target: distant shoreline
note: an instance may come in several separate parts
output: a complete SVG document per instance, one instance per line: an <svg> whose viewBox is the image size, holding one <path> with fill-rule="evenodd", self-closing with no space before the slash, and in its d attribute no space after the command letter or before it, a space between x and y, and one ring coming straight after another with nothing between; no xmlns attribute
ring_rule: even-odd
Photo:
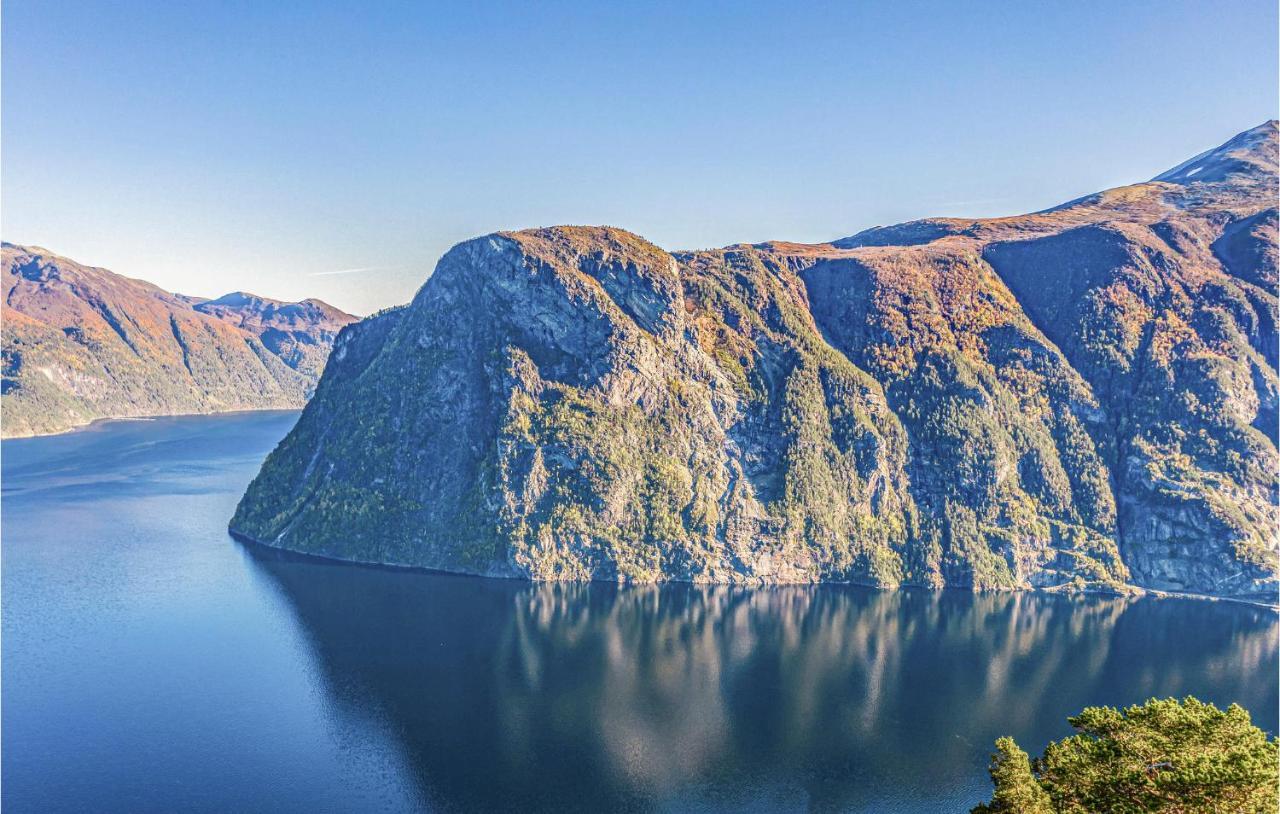
<svg viewBox="0 0 1280 814"><path fill-rule="evenodd" d="M3 434L3 420L0 412L0 442L58 437L80 432L87 432L108 422L142 422L159 420L169 418L186 418L224 416L264 413L301 413L303 406L296 407L271 407L228 410L151 414L130 416L103 416L62 430L16 435Z"/></svg>

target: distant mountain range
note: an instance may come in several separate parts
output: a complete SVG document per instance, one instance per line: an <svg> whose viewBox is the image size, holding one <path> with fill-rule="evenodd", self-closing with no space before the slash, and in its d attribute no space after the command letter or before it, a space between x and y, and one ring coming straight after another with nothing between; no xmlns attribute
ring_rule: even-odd
<svg viewBox="0 0 1280 814"><path fill-rule="evenodd" d="M356 318L316 299L289 304L239 292L212 301L165 292L152 284L81 264L43 249L4 243L3 247L2 370L0 405L0 428L5 438L59 432L99 418L301 407L314 389L338 331Z"/></svg>
<svg viewBox="0 0 1280 814"><path fill-rule="evenodd" d="M268 459L231 520L234 533L274 546L342 559L547 580L770 582L840 581L984 588L1153 589L1275 599L1277 564L1277 123L1268 122L1147 182L1098 193L1040 213L996 219L932 219L870 230L827 244L768 243L671 254L619 228L566 227L487 235L447 252L411 304L346 328L300 422Z"/></svg>

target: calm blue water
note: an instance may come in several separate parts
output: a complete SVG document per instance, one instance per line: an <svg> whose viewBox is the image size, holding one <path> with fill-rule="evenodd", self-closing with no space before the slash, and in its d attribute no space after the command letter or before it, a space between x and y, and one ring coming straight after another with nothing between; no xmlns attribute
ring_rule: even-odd
<svg viewBox="0 0 1280 814"><path fill-rule="evenodd" d="M2 801L5 813L39 812L795 810L925 812L965 810L988 793L985 763L994 738L1010 733L1031 751L1068 732L1064 718L1090 703L1129 704L1154 696L1194 694L1221 704L1240 701L1272 732L1277 720L1277 617L1269 611L1225 603L924 592L883 593L840 587L778 589L558 587L324 564L247 549L226 535L225 525L243 488L296 415L275 413L106 423L72 435L3 443Z"/></svg>

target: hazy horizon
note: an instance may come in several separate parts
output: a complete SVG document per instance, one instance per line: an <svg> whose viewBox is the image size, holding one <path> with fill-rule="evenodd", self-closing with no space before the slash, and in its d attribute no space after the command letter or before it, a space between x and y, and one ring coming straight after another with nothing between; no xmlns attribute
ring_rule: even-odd
<svg viewBox="0 0 1280 814"><path fill-rule="evenodd" d="M536 10L341 6L104 9L90 4L6 4L3 37L3 239L52 251L186 294L214 297L238 289L289 301L313 296L360 315L407 301L451 244L496 230L570 223L616 224L671 250L770 240L827 241L873 226L932 216L986 217L1035 211L1088 193L1149 178L1276 115L1276 7L1252 0L1226 9L1207 3L1019 7L910 4L804 8L748 4L726 18L716 5L654 7L645 13L551 5Z"/></svg>

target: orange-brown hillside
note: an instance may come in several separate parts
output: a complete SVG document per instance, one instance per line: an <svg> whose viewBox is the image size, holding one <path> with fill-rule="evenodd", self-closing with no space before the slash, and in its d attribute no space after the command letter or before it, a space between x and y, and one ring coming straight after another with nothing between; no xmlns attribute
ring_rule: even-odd
<svg viewBox="0 0 1280 814"><path fill-rule="evenodd" d="M3 369L2 424L5 437L57 432L100 418L301 406L312 391L337 332L355 318L316 300L290 305L242 294L211 301L171 294L148 283L75 262L40 248L3 244Z"/></svg>

